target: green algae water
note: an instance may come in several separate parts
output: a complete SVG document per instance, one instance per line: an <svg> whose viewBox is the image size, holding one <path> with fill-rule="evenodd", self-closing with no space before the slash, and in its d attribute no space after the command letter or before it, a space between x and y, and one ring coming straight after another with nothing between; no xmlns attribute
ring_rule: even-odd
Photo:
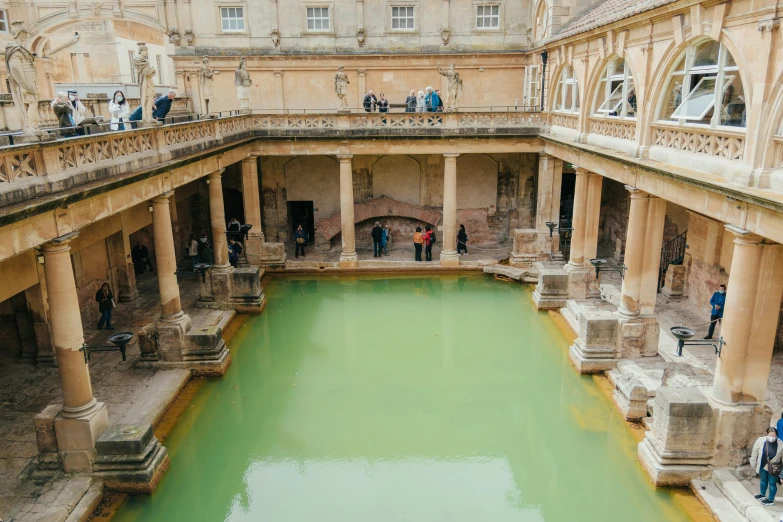
<svg viewBox="0 0 783 522"><path fill-rule="evenodd" d="M230 342L233 362L225 377L209 381L200 389L165 443L172 463L154 495L127 498L114 522L230 521L355 522L449 522L690 521L669 491L654 491L636 460L636 441L592 378L579 376L568 363L567 339L548 314L534 311L529 289L480 274L382 278L275 278L264 281L268 306L262 315L248 319Z"/></svg>

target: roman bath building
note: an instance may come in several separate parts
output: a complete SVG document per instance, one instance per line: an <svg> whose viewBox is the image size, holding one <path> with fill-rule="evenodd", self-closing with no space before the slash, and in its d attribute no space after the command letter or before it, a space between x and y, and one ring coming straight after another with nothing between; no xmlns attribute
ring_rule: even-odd
<svg viewBox="0 0 783 522"><path fill-rule="evenodd" d="M754 444L783 414L783 41L778 0L589 0L297 0L64 2L0 1L0 39L7 52L0 83L0 399L0 521L84 520L116 509L119 521L299 517L366 521L380 505L396 520L442 518L552 520L778 520L783 509L758 502L759 477L748 463ZM75 88L97 125L58 129L55 94ZM132 129L111 128L109 100L122 89L132 110L142 105L142 120ZM413 260L418 228L436 234L431 262ZM162 95L177 91L170 112L154 122L146 94ZM711 340L707 330L720 284L727 290ZM390 228L383 254L373 251L377 225ZM552 457L565 448L579 455L575 461Z"/></svg>

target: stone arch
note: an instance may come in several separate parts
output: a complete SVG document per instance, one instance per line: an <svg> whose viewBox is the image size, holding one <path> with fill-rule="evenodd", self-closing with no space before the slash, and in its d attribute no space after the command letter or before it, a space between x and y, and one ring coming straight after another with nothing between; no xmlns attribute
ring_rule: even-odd
<svg viewBox="0 0 783 522"><path fill-rule="evenodd" d="M340 207L340 195L339 162L331 157L320 155L312 156L298 156L285 163L284 170L287 201L313 201L314 218L316 222L339 211Z"/></svg>
<svg viewBox="0 0 783 522"><path fill-rule="evenodd" d="M549 28L549 8L547 0L540 0L534 2L532 14L533 14L532 20L533 24L533 39L535 43L543 40L548 36Z"/></svg>
<svg viewBox="0 0 783 522"><path fill-rule="evenodd" d="M768 103L770 110L764 112L759 123L759 129L756 141L756 154L754 154L754 168L781 168L774 164L777 158L777 150L773 140L774 136L783 135L783 73L781 73L776 80L772 88Z"/></svg>
<svg viewBox="0 0 783 522"><path fill-rule="evenodd" d="M101 9L103 4L99 4L97 13L88 14L80 12L75 13L71 6L55 13L48 15L35 24L27 28L34 36L31 46L36 50L42 49L42 41L51 35L67 27L88 21L98 20L117 21L124 21L142 25L160 32L165 35L167 28L163 20L146 15L140 12L135 12L126 8L121 10L113 9Z"/></svg>
<svg viewBox="0 0 783 522"><path fill-rule="evenodd" d="M562 63L558 63L556 67L550 67L550 77L548 80L548 92L550 93L546 102L547 108L547 112L551 113L554 109L557 93L558 95L558 80L562 74L563 68L571 65L565 58Z"/></svg>
<svg viewBox="0 0 783 522"><path fill-rule="evenodd" d="M373 198L377 199L383 196L399 201L416 205L421 204L421 164L409 155L389 155L380 158L372 164L372 169Z"/></svg>
<svg viewBox="0 0 783 522"><path fill-rule="evenodd" d="M462 154L457 159L457 209L494 208L497 204L497 191L499 163L489 155L483 154Z"/></svg>
<svg viewBox="0 0 783 522"><path fill-rule="evenodd" d="M623 59L628 65L634 85L638 92L638 85L636 76L629 56L627 52L623 52L623 55L615 53L607 56L596 64L591 72L587 83L584 87L584 99L585 105L582 107L587 109L586 116L592 116L595 103L595 99L598 94L597 89L600 80L609 62L616 59Z"/></svg>

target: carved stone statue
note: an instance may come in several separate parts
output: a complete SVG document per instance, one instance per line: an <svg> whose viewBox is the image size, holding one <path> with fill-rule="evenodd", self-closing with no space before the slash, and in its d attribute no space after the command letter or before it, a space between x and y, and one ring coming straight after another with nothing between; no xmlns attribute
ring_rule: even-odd
<svg viewBox="0 0 783 522"><path fill-rule="evenodd" d="M357 42L360 47L363 47L365 43L365 32L364 28L359 28L356 34L357 38Z"/></svg>
<svg viewBox="0 0 783 522"><path fill-rule="evenodd" d="M134 61L134 67L136 71L136 78L140 94L140 100L142 108L142 122L149 124L154 124L153 114L153 108L155 97L155 88L154 77L156 73L156 69L150 64L148 50L146 43L137 41L138 53Z"/></svg>
<svg viewBox="0 0 783 522"><path fill-rule="evenodd" d="M279 46L280 38L279 32L277 28L274 28L271 32L271 36L274 47L276 48Z"/></svg>
<svg viewBox="0 0 783 522"><path fill-rule="evenodd" d="M209 102L213 94L213 81L214 71L209 68L209 56L204 56L202 60L202 65L199 70L198 76L199 80L199 97L202 114L207 115L209 114Z"/></svg>
<svg viewBox="0 0 783 522"><path fill-rule="evenodd" d="M169 29L166 33L169 37L171 43L176 46L180 45L181 38L179 33L176 27L174 26Z"/></svg>
<svg viewBox="0 0 783 522"><path fill-rule="evenodd" d="M240 113L246 113L250 111L249 105L250 89L252 82L249 73L246 68L246 58L242 57L235 73L235 84L237 88L237 97L240 103Z"/></svg>
<svg viewBox="0 0 783 522"><path fill-rule="evenodd" d="M192 30L193 29L187 28L184 33L184 35L186 42L187 46L193 46L194 44L195 36Z"/></svg>
<svg viewBox="0 0 783 522"><path fill-rule="evenodd" d="M23 134L28 137L39 137L43 134L40 128L40 119L38 111L39 92L36 68L34 62L36 55L24 46L29 34L23 25L23 21L14 21L11 25L11 31L14 41L7 43L5 51L5 60L10 88L14 105L19 115Z"/></svg>
<svg viewBox="0 0 783 522"><path fill-rule="evenodd" d="M347 96L348 94L348 86L350 82L347 75L344 71L344 67L340 65L334 79L335 88L335 92L338 98L340 111L348 111L348 105Z"/></svg>
<svg viewBox="0 0 783 522"><path fill-rule="evenodd" d="M443 45L448 45L450 37L450 30L447 28L442 28L441 31L441 37Z"/></svg>
<svg viewBox="0 0 783 522"><path fill-rule="evenodd" d="M446 71L442 70L438 64L437 71L448 79L447 90L447 95L445 103L446 110L454 111L458 109L458 100L462 90L462 81L458 73L455 69L455 65L452 63Z"/></svg>
<svg viewBox="0 0 783 522"><path fill-rule="evenodd" d="M241 56L239 65L235 73L235 85L249 87L252 83L249 73L246 68L246 58Z"/></svg>

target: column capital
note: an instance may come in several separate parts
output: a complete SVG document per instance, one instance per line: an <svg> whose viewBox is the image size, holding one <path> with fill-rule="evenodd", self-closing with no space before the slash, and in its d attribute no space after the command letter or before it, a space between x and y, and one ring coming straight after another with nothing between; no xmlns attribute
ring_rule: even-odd
<svg viewBox="0 0 783 522"><path fill-rule="evenodd" d="M725 224L724 228L734 235L734 244L746 244L750 245L757 244L761 244L765 239L765 238L749 231L729 224Z"/></svg>
<svg viewBox="0 0 783 522"><path fill-rule="evenodd" d="M220 178L225 170L225 168L221 168L207 175L208 179L220 179Z"/></svg>
<svg viewBox="0 0 783 522"><path fill-rule="evenodd" d="M587 175L592 174L592 172L582 167L574 166L576 175Z"/></svg>
<svg viewBox="0 0 783 522"><path fill-rule="evenodd" d="M353 155L351 154L337 154L336 157L340 163L348 163L352 161Z"/></svg>
<svg viewBox="0 0 783 522"><path fill-rule="evenodd" d="M249 153L247 157L242 159L241 161L244 162L253 162L257 160L257 158L261 156L261 154L257 153Z"/></svg>
<svg viewBox="0 0 783 522"><path fill-rule="evenodd" d="M79 236L79 231L74 231L51 240L40 247L41 251L45 253L54 252L59 252L70 249L70 242Z"/></svg>
<svg viewBox="0 0 783 522"><path fill-rule="evenodd" d="M629 185L624 185L624 188L631 194L631 198L635 199L639 199L651 197L648 193L637 188Z"/></svg>
<svg viewBox="0 0 783 522"><path fill-rule="evenodd" d="M367 70L365 69L357 69L357 72L360 77L362 77L366 75Z"/></svg>
<svg viewBox="0 0 783 522"><path fill-rule="evenodd" d="M456 161L456 159L461 155L458 153L443 153L443 155L446 161Z"/></svg>
<svg viewBox="0 0 783 522"><path fill-rule="evenodd" d="M168 204L170 197L174 195L174 191L167 191L152 198L151 201L154 204Z"/></svg>

